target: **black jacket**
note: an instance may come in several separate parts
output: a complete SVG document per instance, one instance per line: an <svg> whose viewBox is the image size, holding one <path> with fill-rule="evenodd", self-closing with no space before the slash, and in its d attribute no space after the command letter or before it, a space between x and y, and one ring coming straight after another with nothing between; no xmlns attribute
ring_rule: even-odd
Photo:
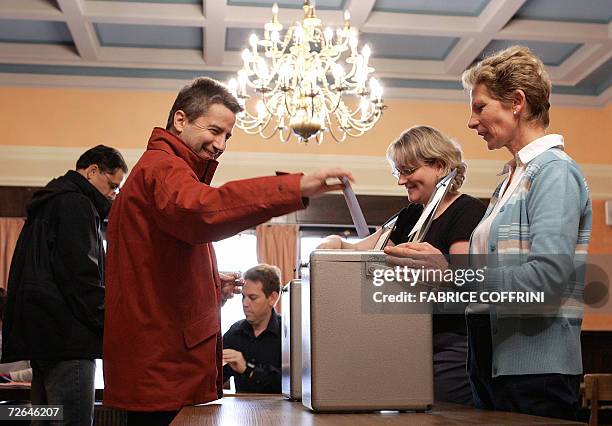
<svg viewBox="0 0 612 426"><path fill-rule="evenodd" d="M65 175L49 182L46 187L36 192L27 207L27 219L17 242L8 278L8 300L4 312L2 362L10 362L23 359L44 360L90 359L102 357L102 347L104 304L104 253L101 230L102 222L110 207L110 201L76 171L68 171Z"/></svg>

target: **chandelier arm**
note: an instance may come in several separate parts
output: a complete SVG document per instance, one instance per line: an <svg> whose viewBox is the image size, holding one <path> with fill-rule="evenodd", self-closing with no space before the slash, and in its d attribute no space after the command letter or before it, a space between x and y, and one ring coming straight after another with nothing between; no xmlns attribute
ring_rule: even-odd
<svg viewBox="0 0 612 426"><path fill-rule="evenodd" d="M266 124L263 129L262 129L258 132L259 134L264 140L268 140L272 138L277 133L278 129L278 127L275 127L273 132L267 136L264 133L265 129L269 123L270 121L269 119L268 122Z"/></svg>
<svg viewBox="0 0 612 426"><path fill-rule="evenodd" d="M253 122L257 123L259 120L258 118L245 109L242 114L246 117L244 118L242 118L241 121L247 123L253 123Z"/></svg>
<svg viewBox="0 0 612 426"><path fill-rule="evenodd" d="M351 123L353 128L358 130L362 134L372 129L376 123L377 121L378 120L373 120L371 121L367 121L353 122Z"/></svg>
<svg viewBox="0 0 612 426"><path fill-rule="evenodd" d="M286 51L290 45L291 39L293 38L293 34L294 30L291 26L287 31L285 35L284 40L280 43L282 47L283 48L279 50L279 57L283 57L286 53Z"/></svg>
<svg viewBox="0 0 612 426"><path fill-rule="evenodd" d="M255 134L259 133L259 126L256 122L254 125L250 125L247 127L241 127L239 126L242 130L249 134Z"/></svg>
<svg viewBox="0 0 612 426"><path fill-rule="evenodd" d="M269 107L269 105L267 101L267 98L263 92L261 98L264 106L269 116L275 115L275 111L274 113Z"/></svg>
<svg viewBox="0 0 612 426"><path fill-rule="evenodd" d="M349 117L349 123L351 123L353 128L363 128L368 127L368 120L364 119L364 120L353 118L355 117Z"/></svg>
<svg viewBox="0 0 612 426"><path fill-rule="evenodd" d="M327 92L323 94L323 99L324 99L322 103L324 108L325 108L326 115L333 114L334 110L333 109L335 100L331 99L331 98L333 94L331 92L327 91Z"/></svg>
<svg viewBox="0 0 612 426"><path fill-rule="evenodd" d="M272 92L277 92L279 88L281 83L280 80L280 76L279 72L281 72L275 68L271 68L272 72L268 75L269 79L268 78L268 83L270 83L274 82L274 83L273 87L269 90Z"/></svg>
<svg viewBox="0 0 612 426"><path fill-rule="evenodd" d="M342 137L340 138L337 137L333 130L331 119L330 120L328 116L328 130L333 139L338 143L340 143L346 140L346 136L347 134L345 130L340 127L340 129L342 133Z"/></svg>
<svg viewBox="0 0 612 426"><path fill-rule="evenodd" d="M287 143L292 136L292 131L289 129L288 128L286 136L287 137L283 136L283 129L279 129L279 136L281 140L282 143Z"/></svg>
<svg viewBox="0 0 612 426"><path fill-rule="evenodd" d="M360 113L360 109L359 106L353 110L350 110L347 106L346 110L346 114L349 119L355 120L355 117Z"/></svg>
<svg viewBox="0 0 612 426"><path fill-rule="evenodd" d="M354 109L352 110L347 106L345 110L345 113L348 120L353 121L353 122L358 121L356 117L360 114L360 107L358 106Z"/></svg>
<svg viewBox="0 0 612 426"><path fill-rule="evenodd" d="M336 94L331 90L328 89L324 95L324 100L323 104L325 108L327 115L334 114L337 110L342 100L341 93Z"/></svg>
<svg viewBox="0 0 612 426"><path fill-rule="evenodd" d="M253 126L246 128L238 126L242 129L241 130L250 135L255 135L260 133L259 130L259 126L255 125L257 126Z"/></svg>
<svg viewBox="0 0 612 426"><path fill-rule="evenodd" d="M363 135L364 133L365 132L360 129L352 128L347 128L349 129L345 129L346 134L351 137L358 137ZM357 132L358 133L354 133L353 130L356 130Z"/></svg>
<svg viewBox="0 0 612 426"><path fill-rule="evenodd" d="M292 111L290 106L288 102L288 94L286 93L284 94L285 108L287 112L287 113L290 117L294 117L297 111L298 110L294 110Z"/></svg>
<svg viewBox="0 0 612 426"><path fill-rule="evenodd" d="M311 118L315 119L315 98L313 95L311 98L310 96L310 100Z"/></svg>
<svg viewBox="0 0 612 426"><path fill-rule="evenodd" d="M324 139L324 132L322 131L320 131L316 134L315 139L316 143L320 146Z"/></svg>
<svg viewBox="0 0 612 426"><path fill-rule="evenodd" d="M250 132L254 129L259 128L260 124L260 119L256 118L250 114L249 113L247 119L242 118L238 123L239 128L240 128L246 132ZM252 134L254 133L249 133Z"/></svg>
<svg viewBox="0 0 612 426"><path fill-rule="evenodd" d="M268 139L270 138L265 138L263 132L267 129L270 124L272 120L273 116L272 114L268 114L268 115L265 120L265 123L261 124L260 123L259 129L260 127L260 133L264 139Z"/></svg>
<svg viewBox="0 0 612 426"><path fill-rule="evenodd" d="M250 121L242 120L242 121L238 123L240 128L244 130L249 130L255 128L259 125L257 120L248 120Z"/></svg>
<svg viewBox="0 0 612 426"><path fill-rule="evenodd" d="M339 107L342 101L342 92L339 92L337 96L337 99L336 104L331 113L335 113Z"/></svg>
<svg viewBox="0 0 612 426"><path fill-rule="evenodd" d="M347 121L347 129L350 130L354 129L358 131L362 134L363 134L365 130L363 129L367 129L368 125L366 123L350 118ZM349 135L354 136L354 134L349 131Z"/></svg>
<svg viewBox="0 0 612 426"><path fill-rule="evenodd" d="M356 73L357 65L356 56L353 56L349 57L355 59L356 60L352 61L351 68L348 73L345 74L345 80L348 81L354 77ZM350 83L356 87L358 85L357 84L353 82Z"/></svg>
<svg viewBox="0 0 612 426"><path fill-rule="evenodd" d="M333 63L337 62L341 55L341 52L338 52L331 48L327 49L331 51L329 53L325 53L321 52L320 55L324 60L326 62L330 65L327 66L330 66L332 62Z"/></svg>

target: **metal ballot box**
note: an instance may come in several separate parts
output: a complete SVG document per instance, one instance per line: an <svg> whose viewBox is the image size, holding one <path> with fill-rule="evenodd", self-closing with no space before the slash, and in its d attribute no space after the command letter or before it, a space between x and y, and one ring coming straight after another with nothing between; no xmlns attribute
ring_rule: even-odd
<svg viewBox="0 0 612 426"><path fill-rule="evenodd" d="M309 268L302 268L302 404L314 411L429 410L433 404L432 313L411 312L393 313L373 313L365 311L362 302L364 286L372 286L374 268L389 268L385 263L385 255L382 251L316 250L311 254Z"/></svg>
<svg viewBox="0 0 612 426"><path fill-rule="evenodd" d="M302 397L301 389L302 371L302 359L301 346L302 342L301 315L301 280L295 279L283 287L281 296L282 310L282 331L281 335L282 357L282 394L287 397L293 400L300 401Z"/></svg>

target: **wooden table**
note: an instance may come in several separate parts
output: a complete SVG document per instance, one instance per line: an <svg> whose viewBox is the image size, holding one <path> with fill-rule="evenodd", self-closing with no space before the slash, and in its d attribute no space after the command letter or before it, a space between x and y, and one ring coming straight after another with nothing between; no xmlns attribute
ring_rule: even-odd
<svg viewBox="0 0 612 426"><path fill-rule="evenodd" d="M171 426L204 425L264 425L268 426L305 425L326 425L367 426L379 424L390 425L402 425L411 424L427 426L432 425L541 425L583 425L583 423L505 412L479 410L455 404L443 403L436 404L432 411L425 413L410 413L316 414L312 413L299 402L291 402L279 395L261 395L251 396L239 393L208 404L183 408L173 422Z"/></svg>

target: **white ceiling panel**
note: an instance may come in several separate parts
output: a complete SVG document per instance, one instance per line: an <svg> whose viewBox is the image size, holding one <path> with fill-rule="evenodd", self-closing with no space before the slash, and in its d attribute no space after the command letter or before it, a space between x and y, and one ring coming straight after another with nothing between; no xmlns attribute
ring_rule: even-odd
<svg viewBox="0 0 612 426"><path fill-rule="evenodd" d="M487 4L489 0L377 0L374 6L373 10L382 12L401 13L432 14L460 16L478 16Z"/></svg>

